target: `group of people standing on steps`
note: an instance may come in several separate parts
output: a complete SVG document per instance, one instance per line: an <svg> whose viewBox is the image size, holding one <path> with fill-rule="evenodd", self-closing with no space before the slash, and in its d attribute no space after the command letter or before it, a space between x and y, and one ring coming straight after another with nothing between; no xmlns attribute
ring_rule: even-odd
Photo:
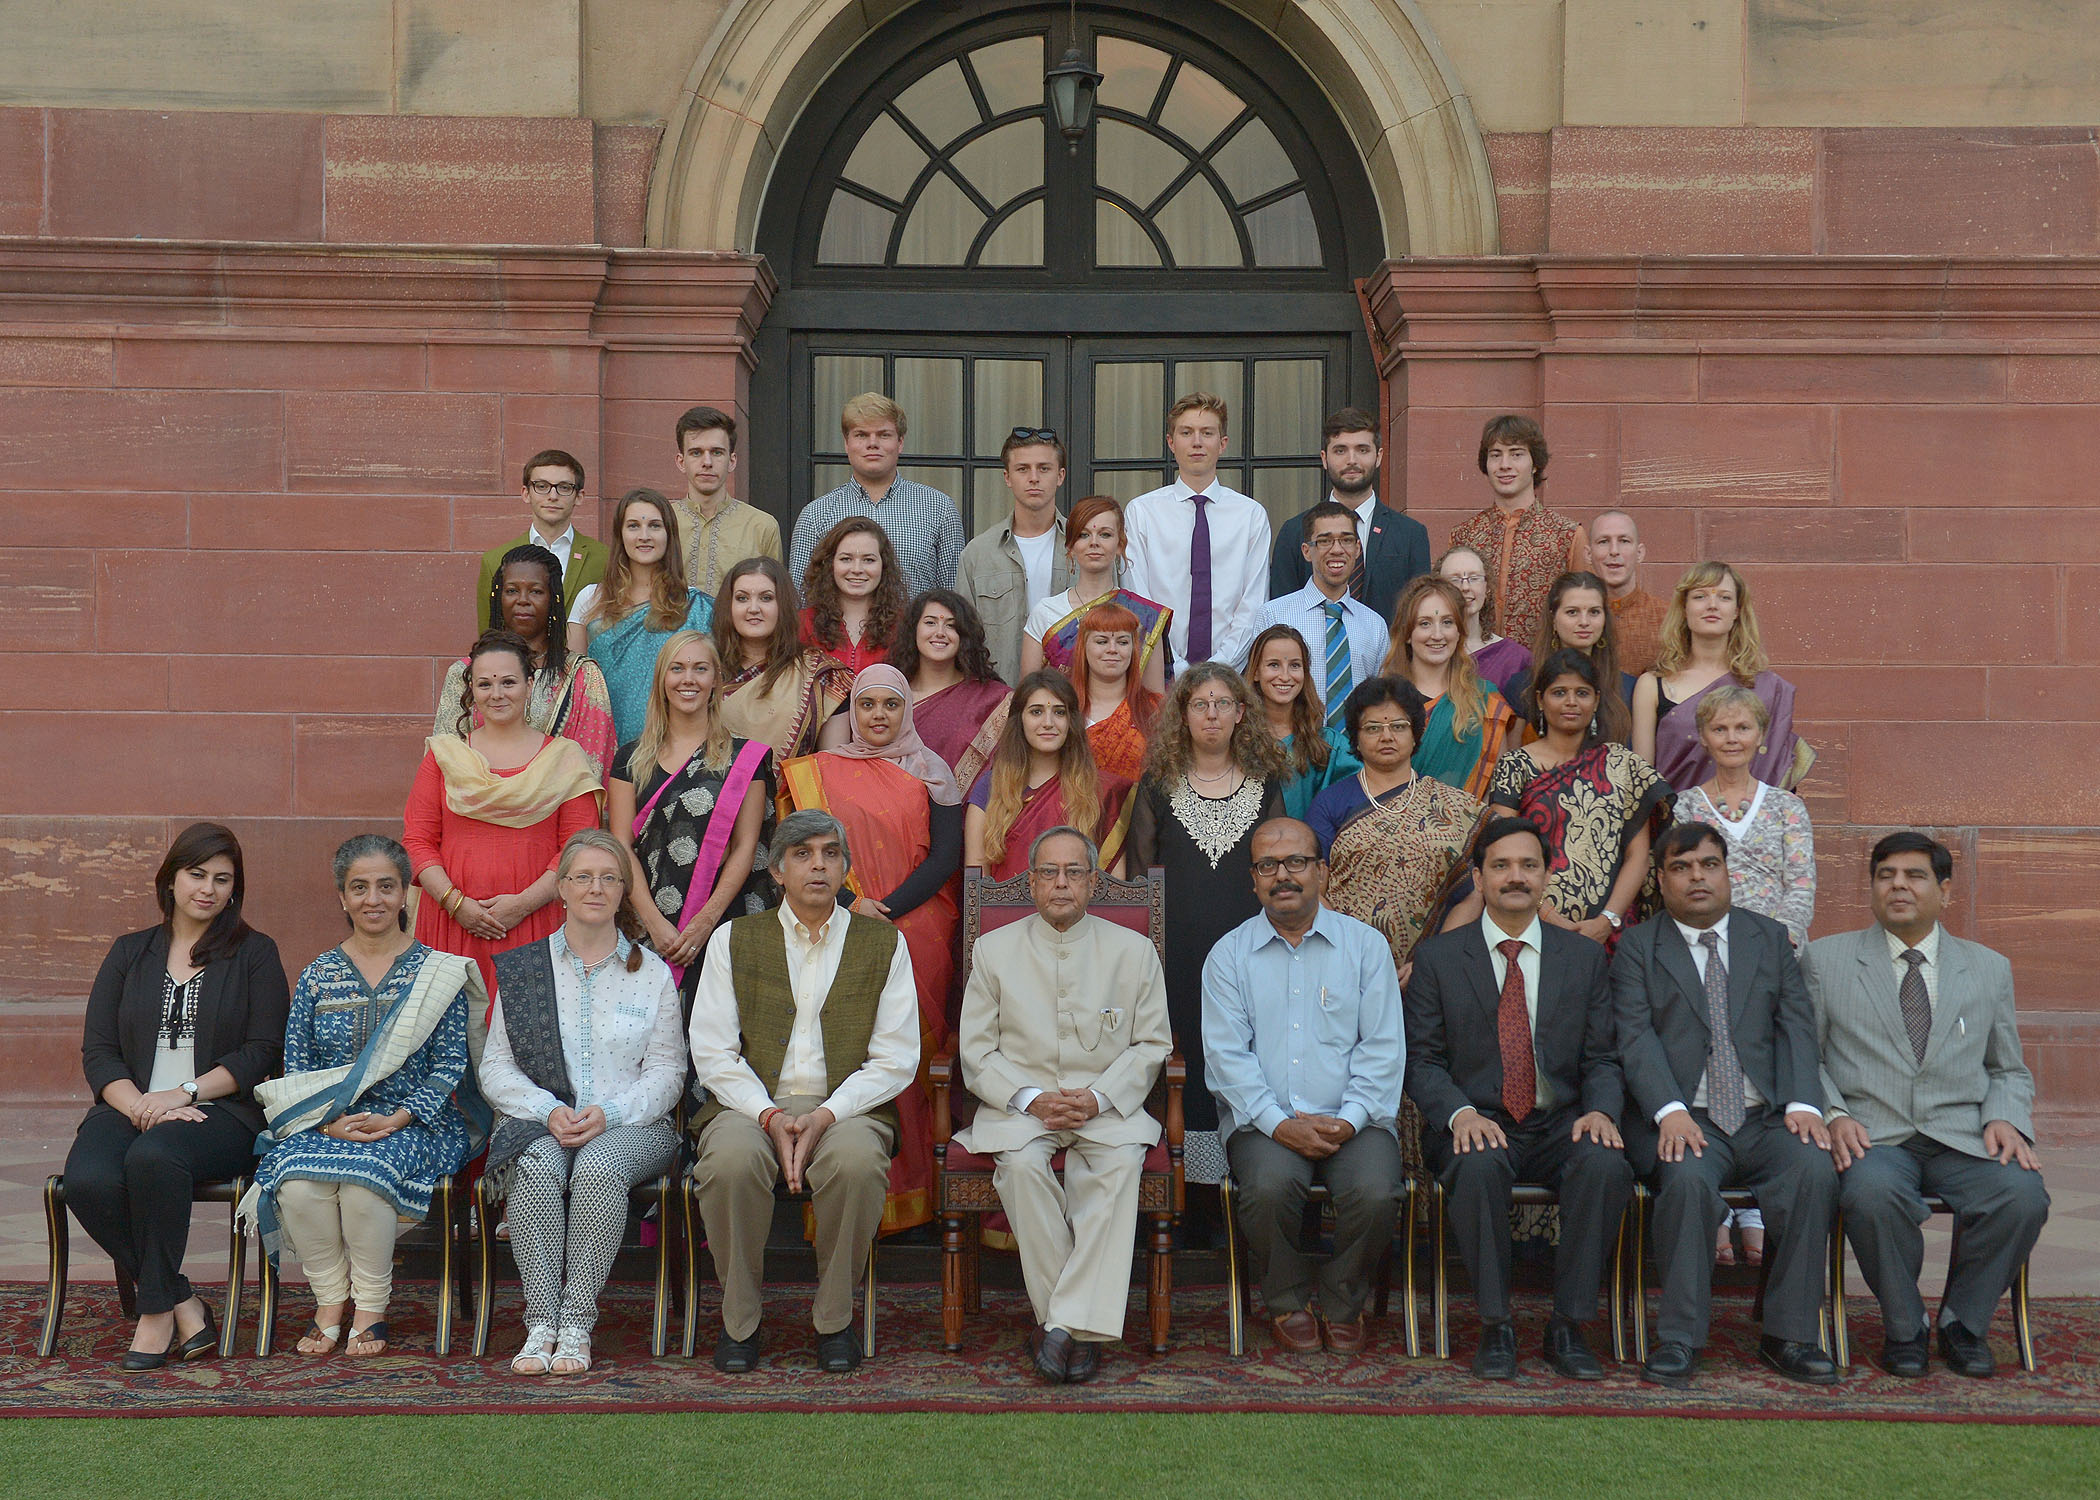
<svg viewBox="0 0 2100 1500"><path fill-rule="evenodd" d="M523 465L526 534L485 555L474 601L482 631L447 673L398 841L351 841L334 870L351 934L286 990L273 948L239 921L240 853L224 830L185 833L160 874L161 926L119 941L89 1006L88 1075L99 1102L81 1131L68 1199L141 1289L135 1361L196 1353L208 1315L178 1275L188 1182L254 1171L253 1217L269 1248L296 1247L320 1303L306 1353L383 1349L392 1222L426 1213L431 1183L486 1151L527 1286L522 1374L588 1369L596 1299L626 1219L626 1191L674 1158L679 1121L698 1130L703 1202L816 1170L815 1138L866 1167L882 1149L880 1194L817 1224L845 1269L862 1219L893 1233L932 1216L931 1118L918 1064L955 1045L962 1025L961 870L1039 879L1042 839L1076 833L1092 872L1165 871L1164 1012L1186 1068L1187 1242L1213 1240L1226 1178L1277 1227L1311 1180L1389 1139L1353 1182L1445 1173L1490 1333L1510 1236L1505 1179L1562 1176L1562 1253L1614 1212L1648 1126L1666 1196L1666 1282L1689 1299L1689 1224L1705 1262L1767 1254L1763 1222L1725 1214L1718 1190L1765 1174L1785 1137L1910 1204L1917 1177L1856 1169L1929 1132L1907 1095L1878 1112L1805 1062L1801 981L1817 879L1791 685L1770 669L1747 579L1726 561L1695 562L1666 598L1642 590L1636 519L1613 508L1580 525L1545 506L1546 437L1526 416L1487 422L1477 459L1493 495L1434 559L1422 524L1380 500L1377 421L1346 407L1323 424L1324 499L1282 523L1216 478L1229 438L1226 402L1191 393L1166 414L1174 482L1125 503L1096 494L1058 510L1067 454L1055 431L1017 426L1001 450L1012 514L967 542L955 500L900 474L907 414L871 392L840 413L851 477L801 511L785 554L775 520L731 494L737 423L710 406L685 412L673 432L683 496L636 488L613 504L609 547L576 530L584 468L554 449ZM1680 856L1786 998L1783 1077L1746 1052L1721 1105L1675 1035L1643 1051L1625 997L1573 1024L1543 999L1560 986L1590 1005L1682 918L1667 865ZM2007 983L2002 1024L1975 1016L1996 1114L1930 1137L1956 1156L2030 1166L2032 1132ZM1251 1231L1279 1341L1361 1348L1361 1286L1347 1274L1309 1298L1309 1270ZM724 935L759 917L793 1025L782 1056L754 1059ZM1664 969L1715 1049L1733 1034L1707 1001L1731 950L1684 941ZM1276 1026L1332 1041L1362 1027L1368 1076L1299 1074ZM1375 934L1383 979L1354 961L1301 991L1240 981L1327 944L1358 959ZM1578 1252L1546 1352L1575 1368L1596 1279ZM868 971L850 1032L859 1071L823 1067L842 957ZM726 1310L727 1369L755 1361L756 1279ZM1901 984L1936 1006L1937 906ZM1736 1090L1752 1112L1788 1106L1754 1151L1706 1150L1740 1132ZM1465 987L1496 1027L1487 1044L1434 1010ZM1869 1274L1888 1301L1911 1248L1891 1229ZM124 1202L136 1155L160 1164L150 1212ZM221 960L244 977L240 1002L198 1003ZM819 1296L816 1334L839 1362L840 1300ZM1704 1343L1703 1312L1665 1323L1665 1346ZM1773 1252L1797 1269L1805 1242L1775 1220ZM1787 1322L1779 1366L1807 1369ZM824 882L849 923L819 920Z"/></svg>

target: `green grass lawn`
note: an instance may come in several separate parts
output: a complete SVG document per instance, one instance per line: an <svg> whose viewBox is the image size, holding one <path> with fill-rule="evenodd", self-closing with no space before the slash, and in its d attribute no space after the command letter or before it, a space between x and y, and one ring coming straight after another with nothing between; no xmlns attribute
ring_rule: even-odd
<svg viewBox="0 0 2100 1500"><path fill-rule="evenodd" d="M1186 1495L1294 1500L1304 1497L1550 1497L1711 1496L1716 1500L1996 1497L2092 1496L2100 1492L2100 1430L2067 1428L1878 1423L1507 1417L1466 1418L1243 1415L700 1415L16 1420L0 1423L0 1494L23 1497L189 1495L231 1500L383 1495L582 1500L600 1496L733 1496L748 1500L807 1494L828 1500L1112 1496L1124 1500Z"/></svg>

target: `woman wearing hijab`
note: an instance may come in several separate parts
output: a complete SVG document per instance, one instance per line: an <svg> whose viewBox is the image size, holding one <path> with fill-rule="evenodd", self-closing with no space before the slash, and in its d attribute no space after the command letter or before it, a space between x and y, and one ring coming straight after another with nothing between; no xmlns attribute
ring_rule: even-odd
<svg viewBox="0 0 2100 1500"><path fill-rule="evenodd" d="M907 941L920 1003L922 1059L944 1051L949 1039L948 1002L960 914L954 880L960 868L963 824L962 795L948 766L925 745L914 726L909 682L897 668L878 663L861 671L850 692L851 737L843 747L785 761L781 769L783 794L794 809L823 809L846 827L851 858L846 890L855 911L895 923ZM930 1104L922 1081L897 1100L901 1130L882 1227L888 1231L927 1222L931 1219L932 1161Z"/></svg>

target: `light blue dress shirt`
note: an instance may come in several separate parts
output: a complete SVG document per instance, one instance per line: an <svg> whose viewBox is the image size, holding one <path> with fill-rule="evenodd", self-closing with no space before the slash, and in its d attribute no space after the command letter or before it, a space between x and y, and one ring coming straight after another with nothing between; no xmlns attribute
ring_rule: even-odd
<svg viewBox="0 0 2100 1500"><path fill-rule="evenodd" d="M1295 628L1305 638L1312 658L1306 666L1316 689L1324 694L1326 653L1327 599L1310 581L1297 591L1264 603L1247 638L1248 643L1271 625L1282 624ZM1386 622L1374 611L1352 596L1343 596L1344 629L1351 649L1352 687L1378 675L1389 651L1390 635ZM1243 670L1251 670L1251 663L1242 661Z"/></svg>
<svg viewBox="0 0 2100 1500"><path fill-rule="evenodd" d="M1221 1137L1248 1125L1272 1137L1277 1126L1300 1112L1346 1119L1358 1132L1371 1125L1396 1135L1405 1052L1400 991L1390 947L1379 931L1362 922L1322 906L1311 929L1294 949L1278 932L1264 911L1227 933L1211 950L1203 974L1203 1038L1207 1085L1219 1105Z"/></svg>

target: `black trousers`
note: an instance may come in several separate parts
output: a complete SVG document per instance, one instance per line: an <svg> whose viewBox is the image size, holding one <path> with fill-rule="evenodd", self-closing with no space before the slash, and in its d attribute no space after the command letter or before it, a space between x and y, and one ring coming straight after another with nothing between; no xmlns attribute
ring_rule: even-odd
<svg viewBox="0 0 2100 1500"><path fill-rule="evenodd" d="M1328 1188L1336 1215L1335 1252L1317 1274L1321 1313L1332 1322L1351 1322L1362 1312L1374 1288L1377 1265L1394 1238L1403 1181L1402 1157L1396 1136L1380 1128L1362 1129L1332 1155L1315 1163L1253 1128L1237 1129L1226 1144L1236 1189L1236 1216L1248 1247L1250 1272L1272 1317L1308 1309L1315 1286L1315 1268L1297 1242L1309 1187L1316 1181Z"/></svg>
<svg viewBox="0 0 2100 1500"><path fill-rule="evenodd" d="M113 1260L120 1278L135 1282L140 1315L168 1313L194 1293L181 1268L187 1245L195 1183L231 1178L254 1169L256 1132L216 1104L206 1103L203 1122L170 1121L141 1134L120 1111L102 1105L92 1109L79 1128L64 1168L65 1199L80 1223Z"/></svg>
<svg viewBox="0 0 2100 1500"><path fill-rule="evenodd" d="M1482 1322L1508 1321L1512 1257L1510 1222L1512 1190L1518 1181L1541 1183L1559 1194L1561 1233L1554 1267L1554 1313L1576 1324L1593 1321L1599 1310L1601 1276L1632 1190L1633 1176L1623 1151L1571 1137L1579 1111L1571 1107L1529 1117L1523 1124L1502 1123L1509 1145L1457 1154L1449 1131L1431 1129L1425 1142L1428 1160L1447 1192L1449 1220L1474 1288Z"/></svg>

